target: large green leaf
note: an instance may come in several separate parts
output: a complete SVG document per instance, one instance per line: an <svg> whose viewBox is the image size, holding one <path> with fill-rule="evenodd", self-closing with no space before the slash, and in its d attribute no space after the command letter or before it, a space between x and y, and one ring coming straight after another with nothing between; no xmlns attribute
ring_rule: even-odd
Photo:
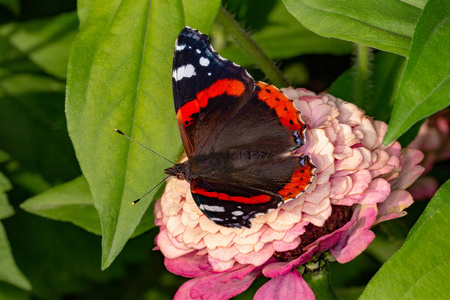
<svg viewBox="0 0 450 300"><path fill-rule="evenodd" d="M403 75L401 81L388 131L385 137L384 143L387 144L396 139L418 121L449 105L450 105L450 53L449 49L450 39L450 2L446 0L430 0L426 6L421 16L415 32L408 61Z"/></svg>
<svg viewBox="0 0 450 300"><path fill-rule="evenodd" d="M357 1L347 0L342 1L328 0L283 0L288 10L301 23L307 28L320 35L327 37L332 37L355 42L364 45L406 56L409 50L414 30L421 12L420 6L418 7L402 1L394 0L361 0Z"/></svg>
<svg viewBox="0 0 450 300"><path fill-rule="evenodd" d="M352 43L346 42L341 40L326 38L320 36L302 26L286 9L282 2L278 1L276 5L268 16L267 25L260 30L251 34L252 38L267 55L270 59L280 59L293 57L306 54L330 54L341 55L350 53L354 47ZM246 55L245 51L234 43L230 43L224 48L217 47L223 57L225 57L241 65L250 65L254 64L250 57Z"/></svg>
<svg viewBox="0 0 450 300"><path fill-rule="evenodd" d="M402 248L389 260L384 265L369 283L360 299L450 299L450 289L448 289L450 260L448 253L450 242L448 238L450 234L450 181L446 182L436 194L431 201L424 214L413 228Z"/></svg>
<svg viewBox="0 0 450 300"><path fill-rule="evenodd" d="M88 182L102 224L102 268L108 267L132 235L155 195L156 190L137 205L132 206L131 202L142 195L164 178L163 170L168 167L168 163L114 132L114 127L119 129L171 160L175 160L181 151L181 143L174 114L171 83L173 48L175 39L185 24L183 2L174 0L138 1L124 0L107 1L79 1L80 19L80 32L73 44L69 64L66 110L69 131L83 172ZM216 6L206 5L198 7L187 2L185 9L195 13L186 13L187 25L196 24L195 20L216 13Z"/></svg>
<svg viewBox="0 0 450 300"><path fill-rule="evenodd" d="M69 13L54 17L42 19L36 19L22 23L11 23L0 27L0 36L6 39L25 55L29 57L32 61L46 72L63 80L66 76L67 70L67 63L69 52L69 48L78 30L78 21L75 13Z"/></svg>

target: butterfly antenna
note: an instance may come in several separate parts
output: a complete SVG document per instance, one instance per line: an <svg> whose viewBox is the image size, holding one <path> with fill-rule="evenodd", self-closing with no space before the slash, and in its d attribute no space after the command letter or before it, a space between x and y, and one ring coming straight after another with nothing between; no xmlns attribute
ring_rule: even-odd
<svg viewBox="0 0 450 300"><path fill-rule="evenodd" d="M168 175L155 186L150 190L147 192L142 196L136 200L132 202L132 205L136 204L138 202L143 198L145 197L160 185L171 175Z"/></svg>
<svg viewBox="0 0 450 300"><path fill-rule="evenodd" d="M175 163L154 151L140 143L132 138L128 136L118 129L115 129L115 131L125 137L141 146L154 154L167 161L173 164L175 164ZM135 202L137 202L136 200Z"/></svg>

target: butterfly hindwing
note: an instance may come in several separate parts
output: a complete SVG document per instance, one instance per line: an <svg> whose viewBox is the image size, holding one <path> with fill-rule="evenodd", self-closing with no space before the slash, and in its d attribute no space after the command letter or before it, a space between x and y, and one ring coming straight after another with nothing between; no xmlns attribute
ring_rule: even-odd
<svg viewBox="0 0 450 300"><path fill-rule="evenodd" d="M243 227L250 228L252 219L269 211L278 207L283 201L279 195L251 188L222 183L210 182L204 180L196 179L191 182L191 191L194 199L202 212L212 221L222 226L234 228L239 228Z"/></svg>

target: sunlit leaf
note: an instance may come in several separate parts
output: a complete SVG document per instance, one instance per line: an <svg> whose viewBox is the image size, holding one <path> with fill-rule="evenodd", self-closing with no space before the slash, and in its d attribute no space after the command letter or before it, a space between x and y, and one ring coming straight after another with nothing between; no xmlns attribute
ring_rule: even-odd
<svg viewBox="0 0 450 300"><path fill-rule="evenodd" d="M450 233L450 181L447 181L435 195L422 216L412 230L402 248L389 260L383 266L370 282L360 299L364 300L369 299L448 299L450 295L448 284L450 277L448 270L450 266L450 258L447 251L450 246L450 241L448 237Z"/></svg>
<svg viewBox="0 0 450 300"><path fill-rule="evenodd" d="M130 203L156 185L164 176L163 172L170 164L114 132L116 127L170 160L175 160L181 151L181 143L174 114L171 83L173 48L176 37L185 24L185 18L194 24L193 17L203 18L205 14L215 14L217 5L184 6L190 13L183 13L183 2L174 0L168 1L84 1L79 3L81 23L80 32L73 45L69 62L69 70L66 109L69 130L83 173L87 179L102 226L102 267L108 267L133 233L154 197L156 190L134 207ZM89 9L82 5L90 5Z"/></svg>
<svg viewBox="0 0 450 300"><path fill-rule="evenodd" d="M394 108L388 130L385 137L384 143L387 144L396 139L418 121L450 105L450 53L448 46L450 43L450 2L445 0L430 0L426 6L421 16L415 32L411 49L405 70L402 77Z"/></svg>
<svg viewBox="0 0 450 300"><path fill-rule="evenodd" d="M301 23L307 28L320 35L327 37L332 37L350 41L382 50L395 53L406 56L409 50L414 30L421 12L421 8L402 1L394 0L385 0L381 1L375 0L344 1L324 0L284 0L285 5L291 14Z"/></svg>

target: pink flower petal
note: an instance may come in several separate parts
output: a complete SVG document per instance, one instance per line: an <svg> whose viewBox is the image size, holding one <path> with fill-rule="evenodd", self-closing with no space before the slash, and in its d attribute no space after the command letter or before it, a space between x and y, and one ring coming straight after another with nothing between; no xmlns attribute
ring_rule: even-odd
<svg viewBox="0 0 450 300"><path fill-rule="evenodd" d="M254 297L255 300L263 300L267 299L276 300L311 300L315 299L313 291L302 277L297 270L293 270L285 275L283 275L273 278L263 285L257 292Z"/></svg>
<svg viewBox="0 0 450 300"><path fill-rule="evenodd" d="M254 267L248 267L236 271L226 272L200 278L193 280L195 280L194 284L190 284L180 292L179 290L174 299L200 299L223 300L229 299L241 293L247 289L260 274L260 270L254 270ZM188 291L191 298L186 297ZM176 298L178 294L180 298Z"/></svg>

